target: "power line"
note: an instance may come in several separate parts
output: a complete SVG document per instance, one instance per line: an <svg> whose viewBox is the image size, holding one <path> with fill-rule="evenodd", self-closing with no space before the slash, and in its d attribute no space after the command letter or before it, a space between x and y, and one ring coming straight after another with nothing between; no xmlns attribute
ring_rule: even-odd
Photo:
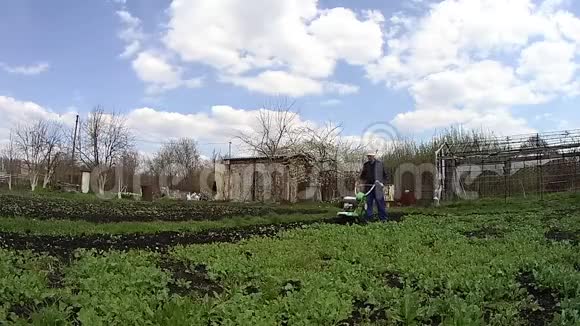
<svg viewBox="0 0 580 326"><path fill-rule="evenodd" d="M167 141L158 141L143 139L134 139L135 142L144 143L158 144L162 145L167 143ZM198 146L199 145L226 145L230 144L231 141L227 141L229 142L196 142Z"/></svg>

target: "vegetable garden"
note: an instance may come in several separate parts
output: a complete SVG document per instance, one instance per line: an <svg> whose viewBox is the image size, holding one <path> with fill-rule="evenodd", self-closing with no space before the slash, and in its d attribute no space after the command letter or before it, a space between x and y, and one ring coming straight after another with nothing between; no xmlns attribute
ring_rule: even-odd
<svg viewBox="0 0 580 326"><path fill-rule="evenodd" d="M344 225L332 217L337 210L324 206L263 206L222 203L146 203L123 201L95 201L71 198L0 195L0 320L7 324L68 325L477 325L580 325L580 195L561 194L547 197L543 201L512 199L508 204L491 200L452 204L435 209L419 208L392 211L397 222Z"/></svg>

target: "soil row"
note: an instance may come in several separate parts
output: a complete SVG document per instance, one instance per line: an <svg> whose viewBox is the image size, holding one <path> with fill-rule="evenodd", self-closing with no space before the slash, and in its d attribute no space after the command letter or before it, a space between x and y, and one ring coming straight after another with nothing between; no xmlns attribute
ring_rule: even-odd
<svg viewBox="0 0 580 326"><path fill-rule="evenodd" d="M173 232L141 233L134 233L114 235L110 234L96 234L76 236L64 235L43 235L8 232L0 232L0 248L19 250L31 250L56 256L67 257L77 249L116 250L142 249L153 251L164 251L171 247L179 245L204 244L221 242L230 243L257 236L271 237L283 231L301 228L317 223L334 224L347 224L353 221L345 218L328 218L324 220L247 226L232 228L213 229L195 233ZM391 214L393 220L401 220L403 214Z"/></svg>
<svg viewBox="0 0 580 326"><path fill-rule="evenodd" d="M325 214L329 209L317 208L295 208L282 206L233 204L229 203L181 202L172 202L168 203L158 202L153 203L140 201L96 200L74 200L66 198L29 196L24 196L9 194L0 194L0 216L9 217L19 217L34 218L43 220L49 219L83 220L95 223L157 221L217 220L228 218L244 216L264 216L274 214L286 215L295 214L307 215L312 214Z"/></svg>
<svg viewBox="0 0 580 326"><path fill-rule="evenodd" d="M69 256L75 249L118 250L141 249L153 251L164 251L168 248L179 245L202 244L220 242L235 242L255 236L272 236L281 231L293 229L304 226L309 223L290 223L286 224L253 226L239 228L217 229L193 233L171 232L143 233L134 233L114 235L110 234L94 234L77 236L61 235L42 235L6 232L0 232L0 247L17 250L32 250L36 252L59 256Z"/></svg>

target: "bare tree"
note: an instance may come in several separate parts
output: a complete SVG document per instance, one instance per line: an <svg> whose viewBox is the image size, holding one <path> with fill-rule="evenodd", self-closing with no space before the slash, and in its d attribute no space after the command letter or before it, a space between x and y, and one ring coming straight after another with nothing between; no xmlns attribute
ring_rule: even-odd
<svg viewBox="0 0 580 326"><path fill-rule="evenodd" d="M340 141L341 131L342 127L331 122L327 122L323 127L314 127L308 126L301 129L301 133L305 136L300 144L295 147L300 153L310 157L320 164L332 164L336 162L338 153L337 149Z"/></svg>
<svg viewBox="0 0 580 326"><path fill-rule="evenodd" d="M337 150L338 137L340 136L340 127L327 122L323 128L308 127L303 128L302 134L306 136L297 148L299 152L309 161L313 168L309 175L303 177L309 177L311 184L316 187L316 198L323 199L323 188L327 188L331 184L332 180L336 180L336 167L338 151Z"/></svg>
<svg viewBox="0 0 580 326"><path fill-rule="evenodd" d="M194 139L190 138L181 138L177 140L170 143L175 161L178 165L179 173L184 176L189 176L190 174L201 166L200 154L197 143Z"/></svg>
<svg viewBox="0 0 580 326"><path fill-rule="evenodd" d="M200 152L196 141L191 138L180 138L180 139L170 141L162 145L158 152L147 163L149 171L153 174L159 176L166 176L171 180L170 185L175 185L180 182L176 180L182 180L193 175L194 172L202 167L202 162Z"/></svg>
<svg viewBox="0 0 580 326"><path fill-rule="evenodd" d="M214 169L217 162L223 160L223 156L220 151L217 151L214 149L210 158L207 163L208 164L210 164L206 167L210 167Z"/></svg>
<svg viewBox="0 0 580 326"><path fill-rule="evenodd" d="M312 185L316 186L317 191L316 198L324 200L334 198L339 195L339 180L344 178L353 179L353 175L357 173L361 166L361 159L363 156L363 146L358 139L344 136L342 125L327 121L323 126L306 126L300 128L301 140L292 147L294 154L300 155L308 164L312 168L308 171L300 170L293 176L302 181L309 180ZM306 171L309 175L303 175Z"/></svg>
<svg viewBox="0 0 580 326"><path fill-rule="evenodd" d="M146 161L147 168L150 173L157 176L164 174L171 177L175 174L172 158L171 151L167 149L167 144L164 144L153 156Z"/></svg>
<svg viewBox="0 0 580 326"><path fill-rule="evenodd" d="M41 174L45 172L45 187L54 171L54 163L60 149L59 147L62 141L62 128L61 124L54 121L38 120L38 121L16 127L14 132L15 138L15 145L22 157L24 163L27 168L31 189L33 192L36 188Z"/></svg>
<svg viewBox="0 0 580 326"><path fill-rule="evenodd" d="M254 130L250 132L242 132L237 137L246 147L257 155L263 156L271 159L277 156L288 154L293 146L296 142L299 134L298 129L298 115L293 109L295 102L285 98L276 98L267 102L259 111L256 121L256 126Z"/></svg>
<svg viewBox="0 0 580 326"><path fill-rule="evenodd" d="M2 160L2 169L7 175L7 179L9 190L12 190L12 178L15 171L15 165L17 157L17 154L14 141L13 133L11 129L9 138L9 142L0 148L0 156Z"/></svg>
<svg viewBox="0 0 580 326"><path fill-rule="evenodd" d="M45 149L46 155L44 165L44 173L43 188L46 188L52 179L57 166L61 162L65 155L63 146L64 144L64 136L62 124L54 122L50 124L46 135L45 142Z"/></svg>
<svg viewBox="0 0 580 326"><path fill-rule="evenodd" d="M120 162L122 169L122 176L118 176L121 185L119 190L123 192L127 189L129 189L129 185L131 185L131 191L135 193L135 189L132 189L133 182L135 175L137 175L140 166L142 162L141 157L138 151L130 149L123 153L121 157Z"/></svg>
<svg viewBox="0 0 580 326"><path fill-rule="evenodd" d="M131 133L126 125L125 117L115 112L107 113L102 107L98 106L91 111L88 118L81 126L81 141L79 145L79 152L80 158L84 165L91 170L101 169L97 180L98 190L100 194L104 193L105 186L109 178L111 168L117 164L121 158L123 154L133 147L133 139Z"/></svg>

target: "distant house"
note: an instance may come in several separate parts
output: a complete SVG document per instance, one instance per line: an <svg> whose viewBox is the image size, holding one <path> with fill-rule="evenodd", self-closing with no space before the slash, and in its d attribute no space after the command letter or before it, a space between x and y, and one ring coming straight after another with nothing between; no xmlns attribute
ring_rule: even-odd
<svg viewBox="0 0 580 326"><path fill-rule="evenodd" d="M246 157L225 159L215 165L215 172L216 200L292 202L308 200L317 200L316 193L316 186L312 184L312 167L304 157L296 155L297 156L280 156L271 158L265 157Z"/></svg>
<svg viewBox="0 0 580 326"><path fill-rule="evenodd" d="M248 201L283 202L316 201L327 201L353 194L356 181L360 172L344 166L320 164L312 164L312 159L303 155L294 155L290 156L279 156L271 158L265 157L247 157L224 159L215 165L215 200Z"/></svg>

